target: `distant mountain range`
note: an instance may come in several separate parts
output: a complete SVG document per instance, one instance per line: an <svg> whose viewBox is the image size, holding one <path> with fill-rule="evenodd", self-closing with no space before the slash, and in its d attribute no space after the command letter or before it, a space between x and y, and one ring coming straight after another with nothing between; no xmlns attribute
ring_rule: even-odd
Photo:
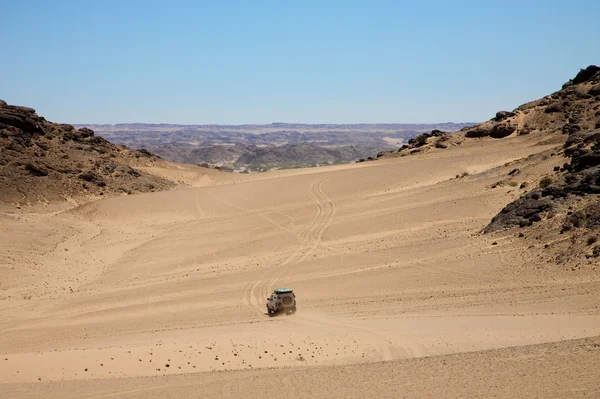
<svg viewBox="0 0 600 399"><path fill-rule="evenodd" d="M450 132L459 130L474 123L448 123L431 124L299 124L275 123L264 125L194 125L148 124L133 123L109 125L75 125L79 127L89 127L113 143L123 144L132 148L146 149L170 161L209 166L241 171L259 171L277 168L291 168L351 162L376 155L380 151L397 149L410 138L435 129Z"/></svg>

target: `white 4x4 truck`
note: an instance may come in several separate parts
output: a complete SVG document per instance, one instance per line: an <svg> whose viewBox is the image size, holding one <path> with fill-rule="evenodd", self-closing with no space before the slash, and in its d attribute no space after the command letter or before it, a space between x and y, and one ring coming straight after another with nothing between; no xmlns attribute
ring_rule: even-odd
<svg viewBox="0 0 600 399"><path fill-rule="evenodd" d="M267 300L266 304L268 316L273 316L280 312L284 312L287 314L292 314L296 312L296 302L295 295L292 289L284 288L280 288L275 290Z"/></svg>

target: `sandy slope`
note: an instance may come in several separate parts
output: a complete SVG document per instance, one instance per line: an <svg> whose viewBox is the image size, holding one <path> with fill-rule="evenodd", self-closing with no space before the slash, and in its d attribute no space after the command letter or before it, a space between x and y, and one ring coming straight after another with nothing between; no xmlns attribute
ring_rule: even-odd
<svg viewBox="0 0 600 399"><path fill-rule="evenodd" d="M544 242L532 237L518 238L512 233L484 236L477 234L494 214L521 191L514 183L490 187L499 180L532 181L564 160L551 154L553 146L534 135L491 142L472 142L461 147L410 157L354 165L247 176L216 174L195 179L186 170L180 173L197 188L106 199L56 214L0 214L0 315L0 386L11 397L65 397L80 398L123 397L240 396L242 392L259 398L277 387L300 396L419 396L428 397L445 392L455 395L484 395L494 392L535 397L545 391L561 396L593 395L600 372L589 366L600 360L596 339L523 347L600 335L599 273L593 266L572 271L541 262ZM268 318L264 313L265 296L276 286L292 286L298 294L299 311L295 316ZM562 382L562 390L547 390L549 382ZM518 178L507 178L509 170L521 168ZM509 391L504 388L508 380L515 386ZM536 378L514 379L529 373Z"/></svg>

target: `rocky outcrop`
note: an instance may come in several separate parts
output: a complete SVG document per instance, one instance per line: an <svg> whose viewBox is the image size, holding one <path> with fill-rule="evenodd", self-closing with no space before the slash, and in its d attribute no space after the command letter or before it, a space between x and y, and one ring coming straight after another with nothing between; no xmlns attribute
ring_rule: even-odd
<svg viewBox="0 0 600 399"><path fill-rule="evenodd" d="M595 65L591 65L586 68L581 70L572 81L572 84L578 84L590 81L599 82L600 80L600 67Z"/></svg>
<svg viewBox="0 0 600 399"><path fill-rule="evenodd" d="M398 150L384 151L378 153L377 158L383 158L391 156L395 156L395 154L399 154L401 156L412 154L425 152L433 148L442 149L448 148L447 142L450 134L445 132L435 129L428 133L424 133L414 138L412 138Z"/></svg>
<svg viewBox="0 0 600 399"><path fill-rule="evenodd" d="M600 68L596 66L589 66L579 72L575 78L564 84L562 89L541 99L523 105L512 111L500 111L496 113L495 117L484 123L462 129L461 133L467 138L491 138L500 139L514 135L525 135L533 132L550 133L561 132L568 135L589 129L593 129L600 125Z"/></svg>
<svg viewBox="0 0 600 399"><path fill-rule="evenodd" d="M132 151L125 147L112 144L100 137L96 136L92 130L87 128L75 129L72 125L52 123L37 115L34 109L26 107L9 105L0 99L0 203L31 204L42 201L64 200L68 198L141 192L165 189L175 185L171 182L139 171L134 168L161 161L158 157L144 151Z"/></svg>
<svg viewBox="0 0 600 399"><path fill-rule="evenodd" d="M498 112L497 112L495 117L494 120L498 122L499 122L508 118L515 116L515 114L514 112L504 111L500 111Z"/></svg>
<svg viewBox="0 0 600 399"><path fill-rule="evenodd" d="M522 227L529 226L541 220L541 213L551 210L553 206L550 200L541 198L540 192L535 192L516 200L507 205L499 214L494 217L488 226L484 229L484 233L488 233L512 227Z"/></svg>
<svg viewBox="0 0 600 399"><path fill-rule="evenodd" d="M508 123L501 123L503 124L498 124L494 126L493 127L489 132L489 136L493 138L502 138L506 137L510 135L516 131L516 126L512 125Z"/></svg>

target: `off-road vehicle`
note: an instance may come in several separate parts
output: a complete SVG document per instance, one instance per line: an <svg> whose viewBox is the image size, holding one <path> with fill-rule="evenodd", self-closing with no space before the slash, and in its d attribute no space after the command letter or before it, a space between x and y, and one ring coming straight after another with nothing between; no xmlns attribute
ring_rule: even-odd
<svg viewBox="0 0 600 399"><path fill-rule="evenodd" d="M296 302L295 295L292 289L284 288L280 288L275 290L267 300L266 304L268 316L273 316L280 312L284 312L287 314L292 314L296 312Z"/></svg>

